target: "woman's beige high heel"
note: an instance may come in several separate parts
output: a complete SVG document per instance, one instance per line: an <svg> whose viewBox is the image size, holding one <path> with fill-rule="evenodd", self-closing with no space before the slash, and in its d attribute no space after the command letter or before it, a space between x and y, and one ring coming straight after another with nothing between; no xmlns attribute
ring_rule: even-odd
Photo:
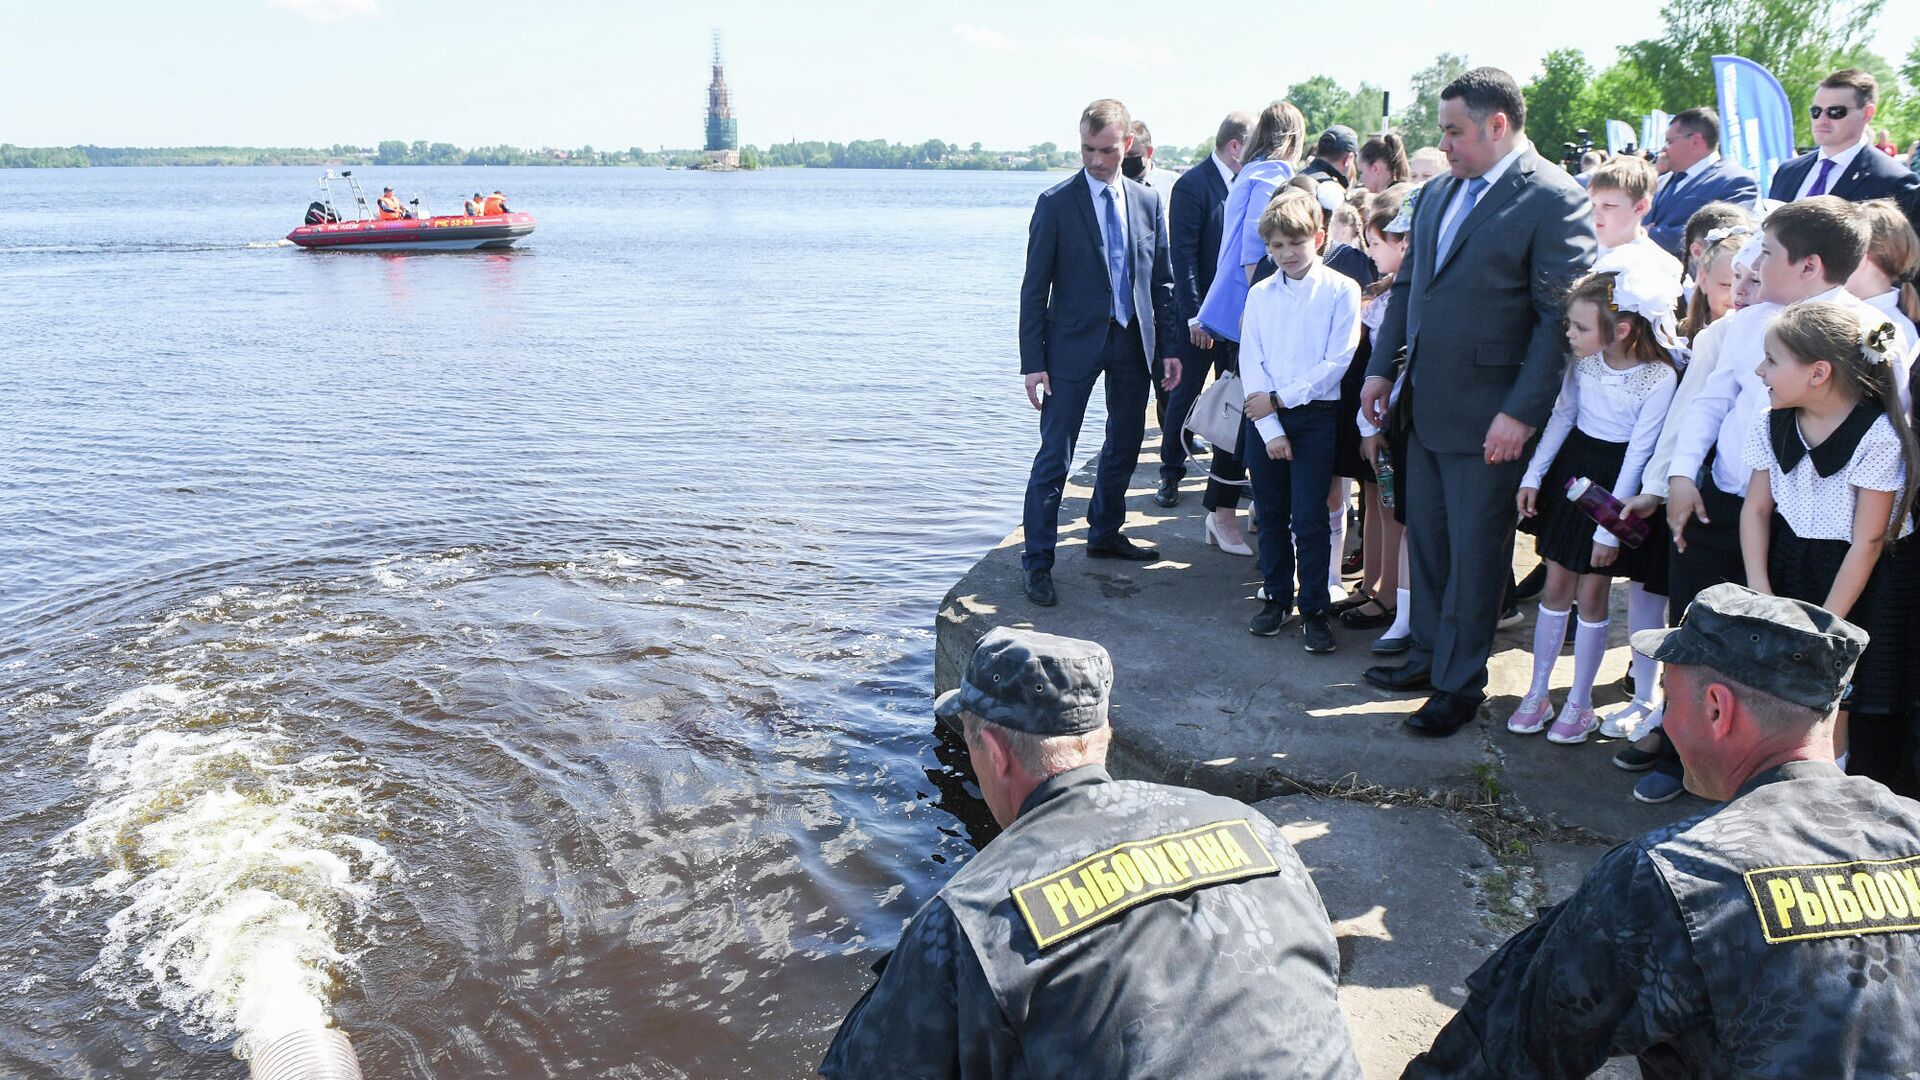
<svg viewBox="0 0 1920 1080"><path fill-rule="evenodd" d="M1217 529L1213 515L1209 513L1204 519L1204 537L1206 545L1217 547L1225 553L1243 556L1253 556L1253 549L1243 542L1238 543L1225 539Z"/></svg>

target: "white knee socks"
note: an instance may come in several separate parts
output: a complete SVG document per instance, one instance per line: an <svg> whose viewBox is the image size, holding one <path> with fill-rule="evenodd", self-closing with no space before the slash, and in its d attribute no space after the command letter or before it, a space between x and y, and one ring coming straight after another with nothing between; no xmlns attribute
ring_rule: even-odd
<svg viewBox="0 0 1920 1080"><path fill-rule="evenodd" d="M1392 624L1383 636L1388 639L1408 636L1410 632L1410 622L1411 614L1409 589L1405 587L1396 588L1396 599L1395 618Z"/></svg>
<svg viewBox="0 0 1920 1080"><path fill-rule="evenodd" d="M1342 585L1341 564L1345 556L1348 512L1348 503L1351 492L1351 481L1341 478L1336 480L1341 489L1340 509L1329 511L1330 544L1331 552L1328 574L1328 585L1330 590L1340 589Z"/></svg>
<svg viewBox="0 0 1920 1080"><path fill-rule="evenodd" d="M1629 633L1661 628L1665 625L1667 598L1646 592L1642 584L1635 582L1630 584L1628 592ZM1657 663L1651 658L1634 651L1631 664L1635 700L1652 707L1657 691Z"/></svg>
<svg viewBox="0 0 1920 1080"><path fill-rule="evenodd" d="M1569 708L1585 708L1591 706L1591 692L1607 643L1610 619L1591 623L1584 619L1578 619L1575 635L1575 667L1573 684L1566 703Z"/></svg>
<svg viewBox="0 0 1920 1080"><path fill-rule="evenodd" d="M1553 611L1543 604L1539 607L1534 639L1534 669L1528 697L1543 697L1547 694L1553 668L1564 643L1569 611Z"/></svg>

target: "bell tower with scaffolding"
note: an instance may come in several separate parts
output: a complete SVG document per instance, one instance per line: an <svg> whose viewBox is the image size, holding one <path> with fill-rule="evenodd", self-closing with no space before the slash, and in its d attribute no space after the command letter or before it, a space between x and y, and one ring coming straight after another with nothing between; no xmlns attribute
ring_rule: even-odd
<svg viewBox="0 0 1920 1080"><path fill-rule="evenodd" d="M712 38L712 78L708 89L705 134L705 149L709 168L737 168L739 164L737 121L734 116L730 90L726 84L721 34L716 28Z"/></svg>

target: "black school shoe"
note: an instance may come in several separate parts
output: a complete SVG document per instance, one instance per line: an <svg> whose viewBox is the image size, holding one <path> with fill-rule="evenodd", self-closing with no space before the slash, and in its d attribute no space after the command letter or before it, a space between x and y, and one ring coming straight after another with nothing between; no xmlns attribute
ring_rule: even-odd
<svg viewBox="0 0 1920 1080"><path fill-rule="evenodd" d="M1290 604L1282 601L1266 600L1260 612L1253 617L1248 628L1250 633L1260 636L1277 636L1281 630L1293 618L1293 610Z"/></svg>
<svg viewBox="0 0 1920 1080"><path fill-rule="evenodd" d="M1304 614L1302 618L1304 647L1308 653L1317 654L1333 653L1336 649L1337 644L1331 629L1327 613L1323 611Z"/></svg>

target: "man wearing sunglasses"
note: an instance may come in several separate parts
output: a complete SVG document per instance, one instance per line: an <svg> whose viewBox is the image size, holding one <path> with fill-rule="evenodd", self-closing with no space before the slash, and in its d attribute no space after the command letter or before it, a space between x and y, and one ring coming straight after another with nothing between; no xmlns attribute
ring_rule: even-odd
<svg viewBox="0 0 1920 1080"><path fill-rule="evenodd" d="M1828 76L1816 89L1810 110L1812 134L1818 149L1782 165L1774 175L1769 196L1785 202L1825 194L1857 202L1891 196L1920 229L1920 177L1900 161L1872 151L1869 126L1877 110L1877 82L1871 74L1857 69L1843 69Z"/></svg>

